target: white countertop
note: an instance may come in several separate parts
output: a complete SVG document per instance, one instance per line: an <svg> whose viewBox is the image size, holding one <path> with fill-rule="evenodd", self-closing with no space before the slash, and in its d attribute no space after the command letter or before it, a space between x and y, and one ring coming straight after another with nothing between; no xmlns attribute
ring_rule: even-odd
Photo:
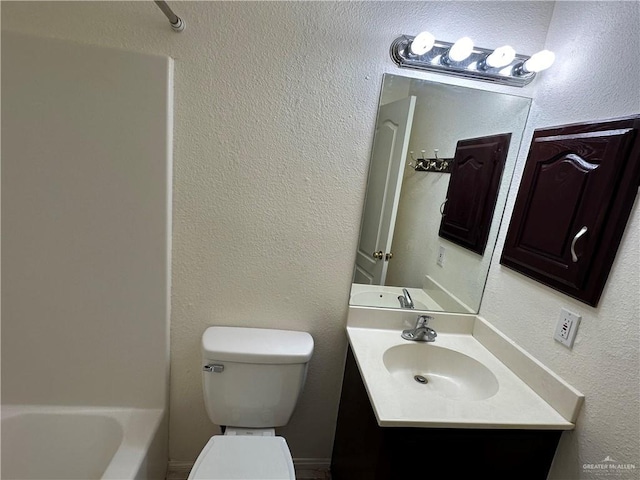
<svg viewBox="0 0 640 480"><path fill-rule="evenodd" d="M575 418L584 397L540 364L531 366L531 356L519 361L520 365L526 364L530 374L539 377L550 375L550 380L542 379L541 383L562 390L552 398L565 396L560 403L570 397L570 419L563 416L473 336L474 324L482 319L467 315L436 317L431 326L439 333L434 343L420 343L425 348L432 346L447 348L464 354L480 362L494 374L498 382L497 393L485 399L456 399L443 395L436 390L429 390L429 386L394 378L383 363L384 352L393 346L418 343L405 340L400 337L401 329L406 327L407 319L416 315L404 313L403 318L398 324L399 315L393 322L379 321L389 313L379 313L358 309L356 321L350 321L347 330L349 340L371 403L380 426L388 426L456 428L494 428L572 430L575 425L571 420ZM479 329L484 336L491 335L491 330L482 325ZM509 346L512 350L508 352L513 358L513 346Z"/></svg>

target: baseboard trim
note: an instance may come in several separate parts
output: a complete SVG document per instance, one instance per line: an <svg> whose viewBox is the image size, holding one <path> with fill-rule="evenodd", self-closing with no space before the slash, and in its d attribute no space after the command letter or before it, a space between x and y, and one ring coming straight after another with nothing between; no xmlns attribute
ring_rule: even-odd
<svg viewBox="0 0 640 480"><path fill-rule="evenodd" d="M301 480L306 479L319 479L328 478L331 462L330 458L294 458L293 460L297 478ZM187 478L195 462L190 462L170 460L168 463L167 480L179 480Z"/></svg>
<svg viewBox="0 0 640 480"><path fill-rule="evenodd" d="M186 480L194 464L194 462L177 461L171 460L168 463L168 467L167 471L166 480Z"/></svg>
<svg viewBox="0 0 640 480"><path fill-rule="evenodd" d="M293 458L294 466L303 468L328 469L330 468L331 460L330 458Z"/></svg>
<svg viewBox="0 0 640 480"><path fill-rule="evenodd" d="M322 480L329 479L330 466L331 462L330 458L294 458L293 461L297 480Z"/></svg>

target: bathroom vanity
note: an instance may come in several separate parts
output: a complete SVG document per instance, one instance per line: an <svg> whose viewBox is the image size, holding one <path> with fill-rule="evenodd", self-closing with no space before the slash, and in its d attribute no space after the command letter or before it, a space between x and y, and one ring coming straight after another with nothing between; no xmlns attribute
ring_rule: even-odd
<svg viewBox="0 0 640 480"><path fill-rule="evenodd" d="M562 432L573 429L583 396L510 341L481 318L470 315L439 314L430 324L439 333L434 343L405 341L400 336L400 331L415 322L416 313L397 312L393 315L382 310L351 307L348 328L349 342L331 468L334 480L353 479L363 480L445 478L473 478L487 474L494 479L546 479Z"/></svg>

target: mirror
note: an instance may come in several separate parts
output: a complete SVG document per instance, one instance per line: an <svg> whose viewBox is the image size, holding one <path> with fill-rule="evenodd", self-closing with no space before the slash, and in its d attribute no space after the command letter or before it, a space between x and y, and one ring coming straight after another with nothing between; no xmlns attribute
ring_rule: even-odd
<svg viewBox="0 0 640 480"><path fill-rule="evenodd" d="M376 124L350 304L390 308L413 308L420 310L462 313L477 313L479 309L531 100L523 97L386 74L384 76ZM479 241L461 240L450 232L461 228L469 235L473 229L482 230ZM502 162L485 175L481 169L496 162ZM501 146L493 146L487 155L486 145L497 145L496 138L502 139ZM479 146L486 149L484 154L468 148ZM470 246L481 243L482 249Z"/></svg>

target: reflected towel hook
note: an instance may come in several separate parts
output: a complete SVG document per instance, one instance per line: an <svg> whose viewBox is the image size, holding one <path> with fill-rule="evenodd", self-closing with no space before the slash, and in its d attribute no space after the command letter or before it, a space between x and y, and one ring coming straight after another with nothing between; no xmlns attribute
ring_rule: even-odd
<svg viewBox="0 0 640 480"><path fill-rule="evenodd" d="M421 158L415 159L413 150L409 152L410 158L409 166L415 169L415 171L428 172L450 173L452 164L454 159L452 158L439 158L438 153L439 149L434 149L434 158L425 158L425 150L421 150Z"/></svg>

